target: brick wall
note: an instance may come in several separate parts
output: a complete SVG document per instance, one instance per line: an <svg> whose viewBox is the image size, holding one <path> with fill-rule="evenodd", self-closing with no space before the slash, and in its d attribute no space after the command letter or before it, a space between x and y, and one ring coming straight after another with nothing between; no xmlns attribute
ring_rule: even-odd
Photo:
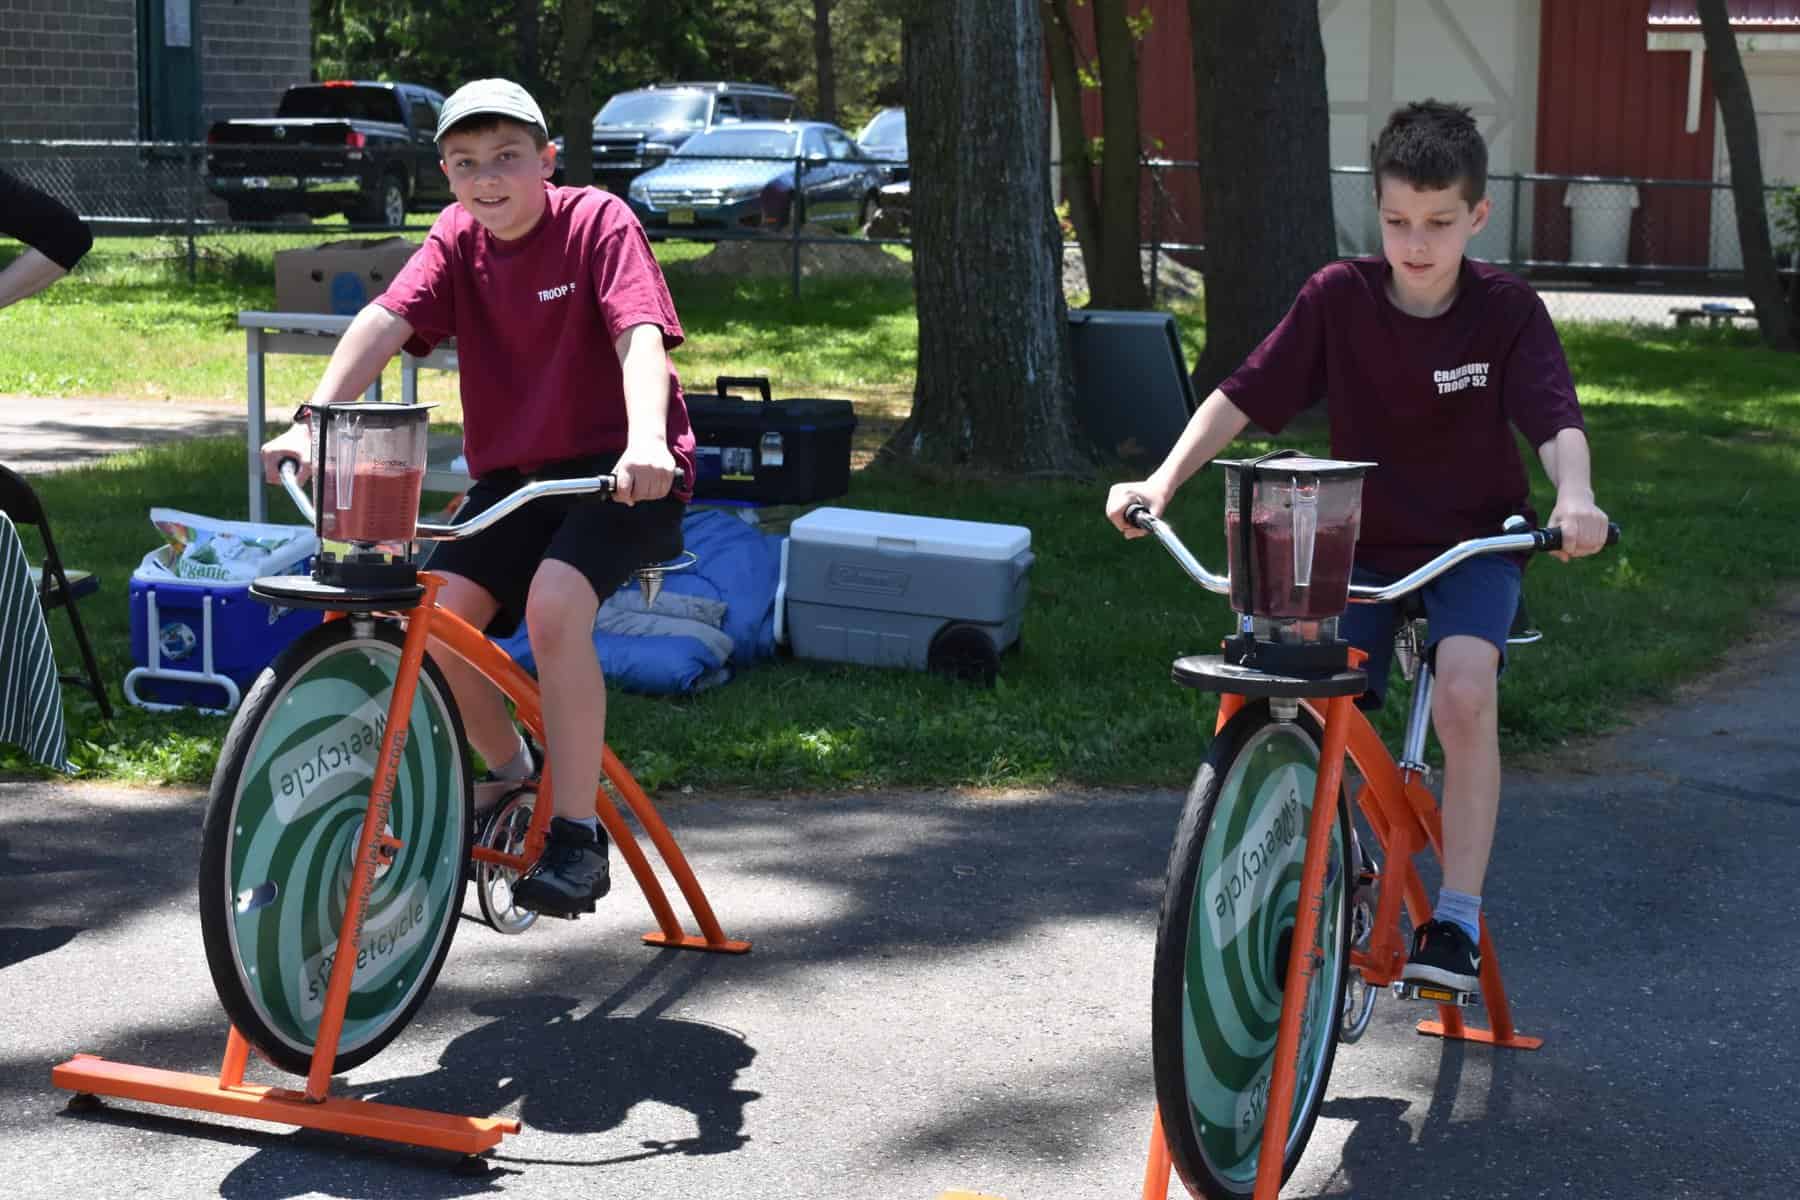
<svg viewBox="0 0 1800 1200"><path fill-rule="evenodd" d="M280 95L290 85L311 79L310 13L308 0L198 0L198 17L201 29L203 123L231 117L272 115Z"/></svg>
<svg viewBox="0 0 1800 1200"><path fill-rule="evenodd" d="M136 0L0 0L0 138L133 138L137 137ZM304 11L305 0L293 0Z"/></svg>
<svg viewBox="0 0 1800 1200"><path fill-rule="evenodd" d="M0 138L134 139L138 137L138 0L0 0ZM268 115L285 87L311 78L309 0L195 0L195 17L201 44L203 122L230 116Z"/></svg>

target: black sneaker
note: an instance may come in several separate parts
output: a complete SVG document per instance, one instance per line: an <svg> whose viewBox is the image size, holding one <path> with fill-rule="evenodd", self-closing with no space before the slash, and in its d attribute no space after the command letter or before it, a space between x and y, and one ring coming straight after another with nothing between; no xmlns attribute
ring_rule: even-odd
<svg viewBox="0 0 1800 1200"><path fill-rule="evenodd" d="M1481 956L1478 947L1460 926L1448 921L1432 920L1415 930L1412 952L1401 976L1406 981L1434 984L1457 991L1472 993L1478 991Z"/></svg>
<svg viewBox="0 0 1800 1200"><path fill-rule="evenodd" d="M608 845L604 832L591 832L582 824L557 816L551 820L548 841L540 858L513 886L513 901L516 906L548 915L574 917L581 912L594 912L594 901L606 895L610 889Z"/></svg>

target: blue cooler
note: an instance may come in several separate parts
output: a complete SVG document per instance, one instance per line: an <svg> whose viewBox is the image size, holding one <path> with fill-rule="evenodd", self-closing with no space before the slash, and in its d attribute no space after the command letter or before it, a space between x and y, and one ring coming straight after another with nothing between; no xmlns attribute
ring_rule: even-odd
<svg viewBox="0 0 1800 1200"><path fill-rule="evenodd" d="M322 611L275 608L248 596L249 581L221 581L177 578L167 572L167 546L151 555L131 578L129 589L131 647L136 667L126 675L122 688L129 703L157 712L190 707L219 714L233 711L256 676L292 641L323 621ZM310 552L301 558L273 566L266 574L309 573L312 559Z"/></svg>

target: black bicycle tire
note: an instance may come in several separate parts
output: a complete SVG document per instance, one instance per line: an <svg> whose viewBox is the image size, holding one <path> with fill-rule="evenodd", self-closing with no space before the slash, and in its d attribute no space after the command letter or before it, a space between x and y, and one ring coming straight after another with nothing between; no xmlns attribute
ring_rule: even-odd
<svg viewBox="0 0 1800 1200"><path fill-rule="evenodd" d="M276 1067L299 1075L310 1073L312 1047L276 1029L264 1016L244 981L233 932L234 894L229 872L243 773L274 710L300 674L333 656L375 642L392 651L397 665L403 634L389 622L378 622L370 632L358 633L355 620L328 621L294 641L258 678L244 698L223 745L209 792L198 882L198 901L205 952L216 992L232 1024ZM472 835L472 775L464 728L448 684L429 655L423 662L419 686L426 704L434 704L447 720L456 751L454 763L461 782L460 819L445 823L444 831L453 837L444 856L455 863L455 877L425 938L436 946L404 1002L373 1033L353 1043L341 1043L333 1065L333 1074L354 1068L375 1056L406 1027L432 990L455 935L463 900L463 871ZM409 728L408 744L415 748L418 741ZM322 871L310 872L322 881Z"/></svg>
<svg viewBox="0 0 1800 1200"><path fill-rule="evenodd" d="M1184 1059L1183 1011L1190 921L1206 837L1231 765L1259 733L1277 723L1265 700L1247 703L1215 737L1184 805L1171 850L1159 920L1152 979L1152 1049L1158 1108L1173 1167L1191 1194L1214 1200L1240 1200L1253 1194L1253 1181L1240 1186L1218 1174L1209 1162L1189 1121L1189 1096ZM1351 831L1347 800L1341 786L1336 806L1343 853L1338 875L1345 880L1339 917L1339 969L1328 999L1329 1032L1309 1102L1291 1125L1282 1174L1284 1183L1305 1151L1329 1082L1338 1042L1338 1020L1348 979L1348 925ZM1303 709L1293 724L1310 739L1314 758L1323 737L1316 721Z"/></svg>

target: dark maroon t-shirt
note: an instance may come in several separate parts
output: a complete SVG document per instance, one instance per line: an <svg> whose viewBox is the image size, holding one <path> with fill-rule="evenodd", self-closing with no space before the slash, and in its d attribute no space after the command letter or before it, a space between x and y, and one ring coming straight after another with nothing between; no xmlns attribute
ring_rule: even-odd
<svg viewBox="0 0 1800 1200"><path fill-rule="evenodd" d="M1380 571L1407 572L1460 540L1497 534L1506 517L1520 513L1536 521L1528 501L1528 483L1513 426L1536 448L1565 428L1584 428L1566 358L1543 302L1524 281L1485 264L1464 260L1456 299L1444 314L1424 319L1401 312L1386 295L1390 266L1379 257L1335 262L1308 279L1286 316L1220 388L1235 405L1269 433L1277 433L1299 412L1322 399L1328 406L1331 451L1337 457L1378 463L1366 478L1357 563Z"/></svg>
<svg viewBox="0 0 1800 1200"><path fill-rule="evenodd" d="M684 340L667 286L638 220L623 201L604 191L546 186L547 214L526 236L507 243L494 238L458 203L441 212L426 241L375 302L410 323L416 332L405 349L421 356L448 336L456 339L469 471L477 478L505 467L529 473L548 462L624 450L627 438L627 413L615 338L640 323L660 326L666 350ZM671 452L690 483L677 494L691 499L695 443L678 378L672 364L666 433Z"/></svg>

